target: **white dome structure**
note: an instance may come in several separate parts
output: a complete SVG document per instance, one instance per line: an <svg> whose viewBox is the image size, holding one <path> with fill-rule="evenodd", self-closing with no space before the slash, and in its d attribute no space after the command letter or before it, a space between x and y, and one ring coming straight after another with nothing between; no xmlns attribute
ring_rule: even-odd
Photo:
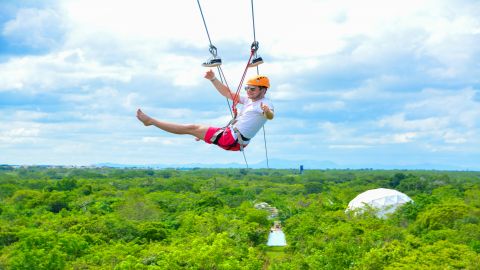
<svg viewBox="0 0 480 270"><path fill-rule="evenodd" d="M360 194L353 199L349 203L346 211L355 211L362 212L362 208L369 207L375 209L377 217L381 218L385 218L387 214L392 213L400 206L412 200L405 194L395 190L382 188L379 188L366 191Z"/></svg>

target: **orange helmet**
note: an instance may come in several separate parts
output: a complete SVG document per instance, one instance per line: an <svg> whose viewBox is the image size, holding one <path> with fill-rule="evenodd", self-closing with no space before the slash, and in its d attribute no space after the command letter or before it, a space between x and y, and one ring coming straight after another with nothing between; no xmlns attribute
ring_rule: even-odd
<svg viewBox="0 0 480 270"><path fill-rule="evenodd" d="M268 88L270 87L269 79L265 76L261 75L258 75L252 78L247 81L247 85L260 86Z"/></svg>

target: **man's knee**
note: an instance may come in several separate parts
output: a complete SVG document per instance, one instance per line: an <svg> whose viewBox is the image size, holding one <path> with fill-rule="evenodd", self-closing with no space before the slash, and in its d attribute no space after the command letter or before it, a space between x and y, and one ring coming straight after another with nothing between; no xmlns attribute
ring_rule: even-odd
<svg viewBox="0 0 480 270"><path fill-rule="evenodd" d="M190 134L200 139L203 139L208 128L207 126L196 124L191 124L187 125Z"/></svg>

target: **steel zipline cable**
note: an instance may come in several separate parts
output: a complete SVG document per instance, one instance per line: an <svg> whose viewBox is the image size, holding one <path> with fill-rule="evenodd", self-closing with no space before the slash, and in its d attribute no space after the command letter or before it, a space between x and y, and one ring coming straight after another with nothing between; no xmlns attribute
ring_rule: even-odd
<svg viewBox="0 0 480 270"><path fill-rule="evenodd" d="M251 7L252 21L253 31L254 45L255 43L257 47L258 45L258 43L256 39L256 31L255 22L254 7L253 0L251 0ZM269 170L269 161L267 143L266 136L265 125L262 126L264 140L265 158L266 156L267 167ZM257 75L259 75L259 67L257 66L256 65Z"/></svg>
<svg viewBox="0 0 480 270"><path fill-rule="evenodd" d="M217 56L217 48L213 45L208 29L201 5L199 0L197 0L198 7L201 15L204 26L209 42L209 50L211 54L215 57ZM223 71L219 65L217 68L218 72L221 82L225 84L228 88L228 83L223 72ZM226 97L226 101L232 117L233 119L233 112L230 106L231 106L229 101Z"/></svg>

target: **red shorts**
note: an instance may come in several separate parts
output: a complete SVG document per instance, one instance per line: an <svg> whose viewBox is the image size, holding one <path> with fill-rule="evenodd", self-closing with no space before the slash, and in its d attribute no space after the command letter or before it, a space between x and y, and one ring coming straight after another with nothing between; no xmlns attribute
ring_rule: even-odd
<svg viewBox="0 0 480 270"><path fill-rule="evenodd" d="M226 150L235 151L239 151L240 149L240 144L234 139L231 128L229 127L224 128L226 129L214 127L209 127L205 135L204 141L207 143L211 144L213 143ZM217 137L212 139L212 138L217 132L221 132ZM222 133L221 130L222 130L224 131ZM246 145L243 146L246 147Z"/></svg>

